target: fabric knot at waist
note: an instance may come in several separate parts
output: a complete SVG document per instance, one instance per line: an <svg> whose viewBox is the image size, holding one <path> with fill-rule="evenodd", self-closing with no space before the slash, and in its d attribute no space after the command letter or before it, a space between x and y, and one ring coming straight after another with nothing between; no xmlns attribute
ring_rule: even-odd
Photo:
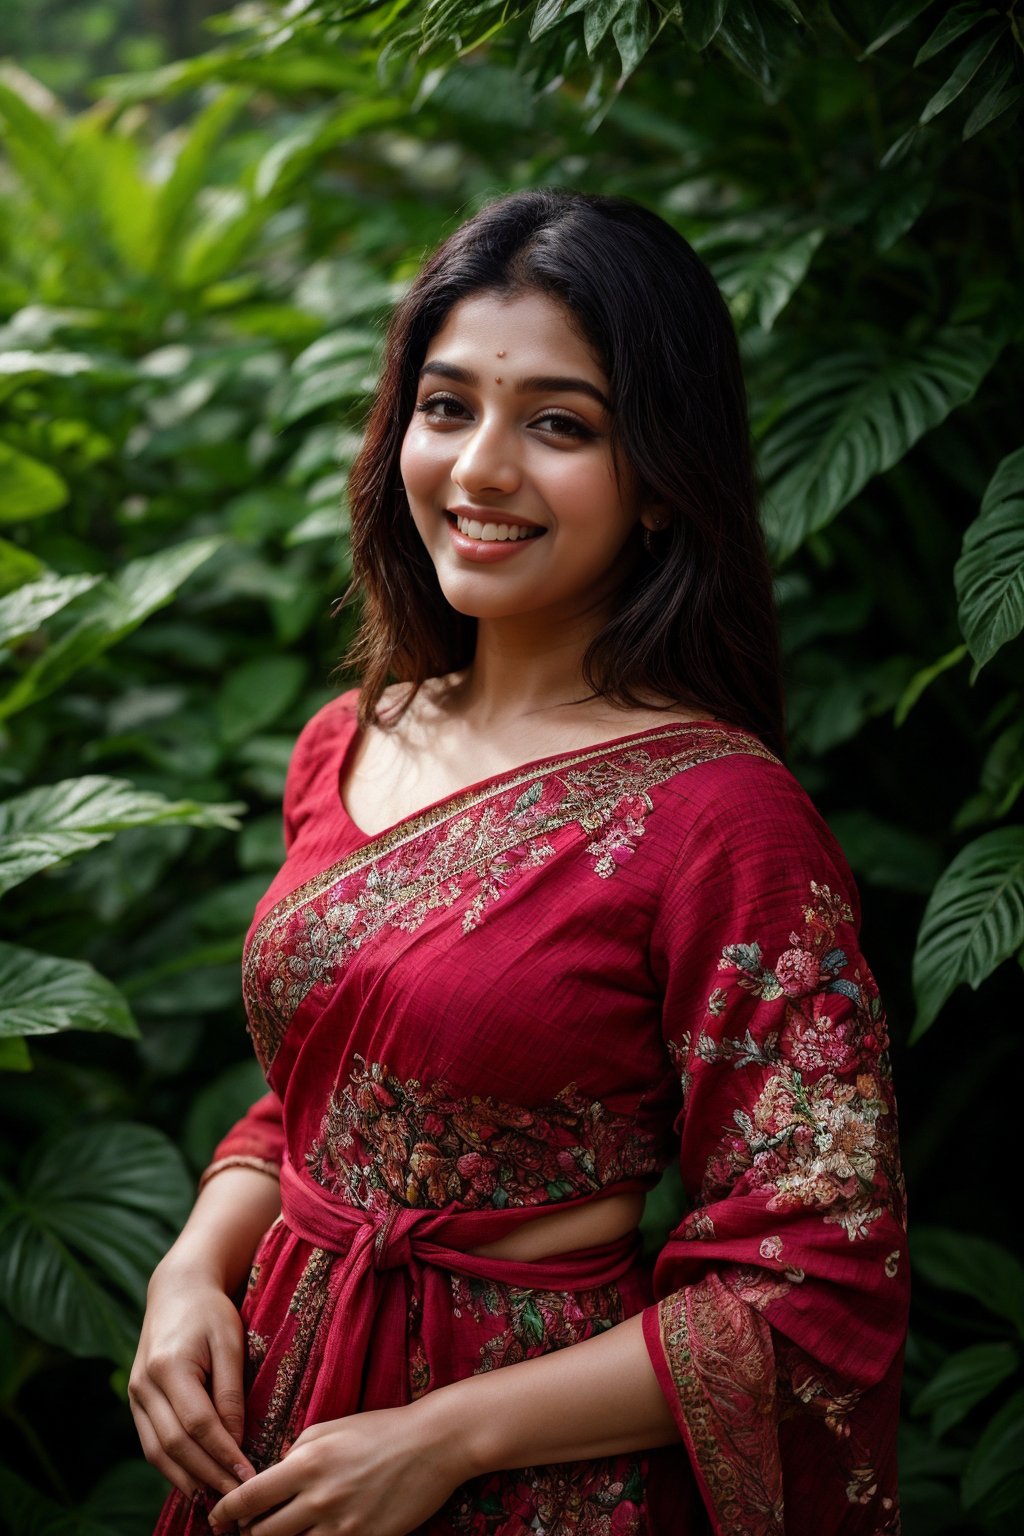
<svg viewBox="0 0 1024 1536"><path fill-rule="evenodd" d="M489 1279L524 1288L575 1290L612 1284L636 1263L640 1242L636 1230L607 1243L535 1260L519 1260L474 1254L465 1250L494 1242L544 1214L570 1209L616 1193L647 1189L641 1179L624 1180L604 1188L599 1196L587 1196L550 1206L489 1208L479 1210L418 1208L393 1205L380 1214L354 1207L325 1189L286 1157L281 1170L282 1221L296 1236L341 1258L345 1272L333 1307L344 1323L330 1331L331 1338L305 1422L315 1423L366 1408L391 1406L408 1400L407 1337L408 1275L415 1264L428 1264L455 1273ZM377 1333L387 1341L387 1357L395 1363L385 1385L378 1370L370 1374L376 1384L373 1396L363 1393L364 1365Z"/></svg>

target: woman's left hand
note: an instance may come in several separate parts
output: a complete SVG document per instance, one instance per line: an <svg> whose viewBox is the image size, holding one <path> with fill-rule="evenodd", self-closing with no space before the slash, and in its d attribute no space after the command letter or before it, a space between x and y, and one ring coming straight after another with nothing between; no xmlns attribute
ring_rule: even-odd
<svg viewBox="0 0 1024 1536"><path fill-rule="evenodd" d="M252 1536L358 1536L366 1531L378 1536L405 1536L429 1518L472 1472L460 1453L459 1438L433 1432L425 1398L409 1406L364 1412L306 1428L278 1464L254 1476L226 1496L210 1511L209 1520L214 1531L252 1527Z"/></svg>

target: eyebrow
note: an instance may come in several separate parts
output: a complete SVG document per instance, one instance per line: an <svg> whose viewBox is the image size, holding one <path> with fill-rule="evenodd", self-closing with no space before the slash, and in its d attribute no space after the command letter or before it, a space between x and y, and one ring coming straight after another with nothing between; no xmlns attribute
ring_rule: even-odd
<svg viewBox="0 0 1024 1536"><path fill-rule="evenodd" d="M606 396L592 383L579 377L554 375L539 375L520 379L515 386L517 394L563 392L582 393L592 398L607 411L611 412L612 407ZM424 365L420 372L419 378L432 375L470 386L477 386L480 378L471 370L439 360L432 360Z"/></svg>

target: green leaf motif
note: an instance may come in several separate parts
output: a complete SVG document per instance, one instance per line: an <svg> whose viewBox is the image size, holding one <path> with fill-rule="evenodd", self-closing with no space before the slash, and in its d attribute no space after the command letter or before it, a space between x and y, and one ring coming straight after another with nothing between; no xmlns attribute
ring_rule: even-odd
<svg viewBox="0 0 1024 1536"><path fill-rule="evenodd" d="M63 478L47 465L0 440L0 523L14 523L51 512L64 505L68 499L68 488Z"/></svg>
<svg viewBox="0 0 1024 1536"><path fill-rule="evenodd" d="M972 397L1002 350L1002 338L965 327L948 327L907 356L887 356L881 349L842 353L822 359L795 379L784 392L781 411L761 446L761 467L768 487L764 526L778 561L793 553L811 533L827 525L861 490L871 478L896 464L916 441Z"/></svg>
<svg viewBox="0 0 1024 1536"><path fill-rule="evenodd" d="M127 1002L115 986L86 963L46 955L0 942L0 1037L9 1038L53 1033L73 1029L137 1038L138 1032Z"/></svg>
<svg viewBox="0 0 1024 1536"><path fill-rule="evenodd" d="M80 621L43 653L0 701L0 719L10 716L52 693L72 676L141 624L148 616L171 601L185 580L222 546L222 538L200 538L130 561L121 571L98 587Z"/></svg>
<svg viewBox="0 0 1024 1536"><path fill-rule="evenodd" d="M965 846L943 872L926 906L911 967L918 1012L910 1038L911 1044L926 1032L955 988L966 981L976 990L998 965L1015 954L1024 942L1024 826L1007 826L990 831Z"/></svg>
<svg viewBox="0 0 1024 1536"><path fill-rule="evenodd" d="M55 863L99 845L126 828L170 824L238 829L237 813L245 808L238 803L202 804L190 800L171 802L160 794L138 790L126 781L100 776L83 776L36 788L0 804L0 894Z"/></svg>
<svg viewBox="0 0 1024 1536"><path fill-rule="evenodd" d="M0 1302L22 1327L79 1357L100 1356L125 1365L133 1358L148 1278L188 1211L193 1188L179 1152L162 1133L139 1124L109 1122L71 1131L31 1155L19 1189L0 1188Z"/></svg>
<svg viewBox="0 0 1024 1536"><path fill-rule="evenodd" d="M50 572L36 581L25 584L0 600L0 643L6 644L34 632L49 618L75 599L96 586L102 578L86 574L60 577Z"/></svg>
<svg viewBox="0 0 1024 1536"><path fill-rule="evenodd" d="M932 1414L932 1435L940 1436L963 1419L972 1408L1011 1375L1020 1363L1018 1353L1008 1341L975 1345L957 1352L946 1359L935 1375L914 1401L912 1411L915 1415Z"/></svg>
<svg viewBox="0 0 1024 1536"><path fill-rule="evenodd" d="M975 663L971 676L972 684L983 666L1007 642L1024 630L1024 447L1003 459L986 489L978 517L967 529L954 573L960 627Z"/></svg>

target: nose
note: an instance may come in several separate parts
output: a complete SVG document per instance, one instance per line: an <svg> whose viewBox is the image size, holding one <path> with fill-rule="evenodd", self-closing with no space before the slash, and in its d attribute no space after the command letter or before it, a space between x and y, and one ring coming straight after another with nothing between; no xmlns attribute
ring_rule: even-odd
<svg viewBox="0 0 1024 1536"><path fill-rule="evenodd" d="M482 418L462 440L460 450L451 471L452 480L464 493L471 497L487 492L512 493L519 487L521 476L512 434L499 420Z"/></svg>

